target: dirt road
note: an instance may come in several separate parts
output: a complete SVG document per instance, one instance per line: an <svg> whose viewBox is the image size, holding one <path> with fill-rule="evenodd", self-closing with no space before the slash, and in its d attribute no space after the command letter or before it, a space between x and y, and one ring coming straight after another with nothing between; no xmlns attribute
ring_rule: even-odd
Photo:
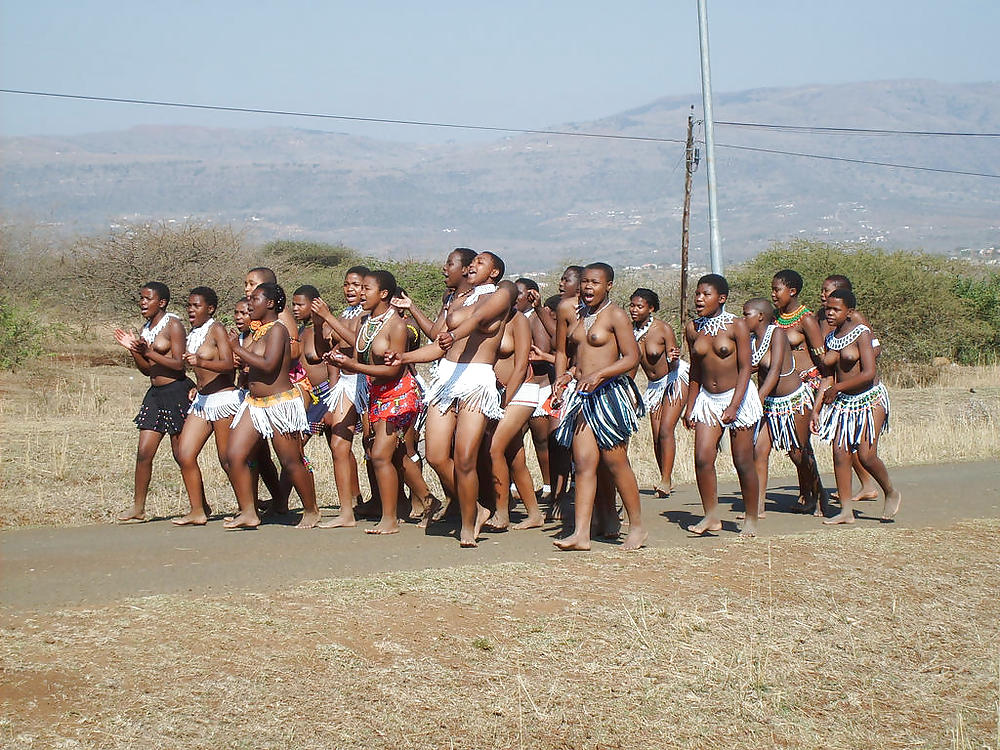
<svg viewBox="0 0 1000 750"><path fill-rule="evenodd" d="M100 605L129 597L174 593L221 593L234 590L271 591L302 581L396 570L434 568L502 561L541 561L561 554L550 544L560 528L486 535L478 550L460 550L451 526L437 525L426 535L410 524L395 537L374 537L363 532L373 524L364 521L355 529L301 531L281 524L268 524L255 531L226 532L219 520L201 528L179 528L164 519L140 525L21 529L0 532L1 571L0 603L12 611ZM896 525L906 527L940 526L962 518L1000 518L1000 464L993 462L894 468L892 474L905 499ZM706 548L736 539L735 512L725 512L725 530L709 538L690 538L681 528L700 517L700 500L695 486L682 486L666 501L643 495L643 512L653 548L695 544ZM792 479L772 481L766 517L761 524L762 536L813 531L825 534L840 534L878 523L881 501L861 503L862 513L854 527L822 527L817 519L783 512L795 496ZM737 486L721 485L722 504L731 506ZM595 550L613 549L615 545L595 542Z"/></svg>

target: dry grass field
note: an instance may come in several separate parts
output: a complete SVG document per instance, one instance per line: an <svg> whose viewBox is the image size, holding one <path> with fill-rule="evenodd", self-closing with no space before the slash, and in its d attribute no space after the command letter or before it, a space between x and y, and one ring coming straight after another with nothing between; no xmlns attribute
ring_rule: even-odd
<svg viewBox="0 0 1000 750"><path fill-rule="evenodd" d="M76 525L108 521L131 503L132 475L137 434L132 422L148 383L117 351L86 342L56 357L37 361L16 373L0 373L0 504L3 526ZM1000 456L1000 366L945 369L936 385L910 389L892 388L892 432L882 440L880 450L888 465L980 460ZM165 440L157 457L147 510L155 517L183 513L188 504L178 471ZM210 441L201 457L209 503L217 510L231 510L236 504ZM322 440L313 440L306 449L314 465L321 506L337 504L329 450ZM642 429L629 449L641 487L651 487L658 479L648 428ZM692 437L679 425L675 483L694 482ZM772 455L772 477L794 474L784 455ZM822 445L817 451L823 471L832 471L830 452ZM718 463L720 478L735 476L727 454ZM529 449L529 466L535 463ZM428 469L428 479L437 482Z"/></svg>
<svg viewBox="0 0 1000 750"><path fill-rule="evenodd" d="M531 564L500 564L315 582L279 591L205 597L153 596L105 606L0 616L4 637L0 643L0 746L11 748L392 748L533 748L558 750L593 748L951 748L959 750L1000 749L1000 603L996 587L998 522L986 520L931 530L868 528L687 549L650 549L637 556L612 551Z"/></svg>

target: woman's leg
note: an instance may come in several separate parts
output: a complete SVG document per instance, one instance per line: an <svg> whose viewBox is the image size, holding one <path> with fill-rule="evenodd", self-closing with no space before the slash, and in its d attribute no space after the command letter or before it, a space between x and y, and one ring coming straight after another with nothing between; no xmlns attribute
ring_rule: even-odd
<svg viewBox="0 0 1000 750"><path fill-rule="evenodd" d="M575 491L575 527L571 536L554 542L555 546L563 550L589 550L591 546L591 525L597 489L597 471L600 458L600 451L595 437L590 427L582 417L578 417L572 444L572 456L576 468Z"/></svg>
<svg viewBox="0 0 1000 750"><path fill-rule="evenodd" d="M741 532L741 536L748 537L756 537L758 514L761 492L754 463L753 431L750 427L742 429L729 429L733 463L737 473L745 509L745 520Z"/></svg>
<svg viewBox="0 0 1000 750"><path fill-rule="evenodd" d="M508 460L508 448L520 437L523 445L523 436L524 428L533 410L530 406L508 406L503 417L494 428L489 447L489 460L491 467L492 481L496 499L496 510L484 525L488 530L507 530L510 525L509 512L511 475ZM531 494L534 500L533 487Z"/></svg>
<svg viewBox="0 0 1000 750"><path fill-rule="evenodd" d="M480 412L468 409L463 405L460 409L455 422L454 444L454 481L461 512L462 524L460 534L460 544L464 547L477 547L476 539L482 525L489 516L489 511L478 503L479 487L479 479L477 465L480 449L487 424L487 417Z"/></svg>
<svg viewBox="0 0 1000 750"><path fill-rule="evenodd" d="M765 514L766 493L769 471L769 459L772 448L772 438L770 424L766 417L762 417L760 429L753 449L755 469L757 477L758 487L757 518L762 518ZM746 516L742 514L738 519Z"/></svg>
<svg viewBox="0 0 1000 750"><path fill-rule="evenodd" d="M275 433L272 439L272 444L281 464L282 471L290 477L292 484L299 496L303 507L303 514L296 528L314 528L320 520L320 514L316 500L314 479L312 473L303 462L303 444L299 433Z"/></svg>
<svg viewBox="0 0 1000 750"><path fill-rule="evenodd" d="M335 483L340 507L338 515L334 518L318 525L323 528L352 527L356 525L354 505L356 499L355 490L359 483L357 469L357 462L352 449L357 423L357 413L350 401L343 397L336 408L327 415L326 433L332 457Z"/></svg>
<svg viewBox="0 0 1000 750"><path fill-rule="evenodd" d="M686 402L686 386L682 385L681 398L674 402L665 399L660 410L659 430L656 437L657 443L660 448L660 461L659 465L661 472L660 487L667 490L668 496L674 487L672 476L676 452L676 427Z"/></svg>
<svg viewBox="0 0 1000 750"><path fill-rule="evenodd" d="M873 430L872 434L863 438L856 454L861 464L882 489L885 497L882 520L891 520L898 512L901 501L901 494L892 484L887 469L877 453L879 437L887 415L881 405L874 407L872 416L873 422Z"/></svg>
<svg viewBox="0 0 1000 750"><path fill-rule="evenodd" d="M140 430L136 457L134 479L134 496L132 508L122 512L115 519L119 521L140 521L145 520L145 504L151 479L153 460L164 434L150 430Z"/></svg>
<svg viewBox="0 0 1000 750"><path fill-rule="evenodd" d="M826 499L821 480L817 463L811 442L811 433L809 425L811 417L810 411L806 409L805 413L794 415L795 433L800 447L789 450L789 456L795 465L800 479L800 490L805 492L800 498L806 512L812 505L814 515L822 517L826 506Z"/></svg>
<svg viewBox="0 0 1000 750"><path fill-rule="evenodd" d="M260 440L254 457L256 465L256 472L270 494L270 501L265 504L269 510L282 513L287 512L287 494L283 496L279 474L271 456L271 449L266 440Z"/></svg>
<svg viewBox="0 0 1000 750"><path fill-rule="evenodd" d="M834 472L839 496L841 500L841 512L830 518L824 519L823 523L830 525L854 523L855 519L853 511L854 502L851 495L851 473L852 459L851 454L847 448L843 447L835 436L833 447L833 454Z"/></svg>
<svg viewBox="0 0 1000 750"><path fill-rule="evenodd" d="M719 443L723 430L720 425L713 425L697 422L694 427L695 435L695 467L697 483L705 514L701 520L687 529L691 533L700 535L710 531L719 531L722 527L718 506L717 487L717 478L715 466Z"/></svg>
<svg viewBox="0 0 1000 750"><path fill-rule="evenodd" d="M629 532L623 544L623 549L629 551L638 549L644 545L649 533L642 526L640 499L637 482L626 451L629 444L625 443L606 450L600 450L600 460L610 473L616 489L621 496L629 523ZM612 505L614 504L612 491Z"/></svg>
<svg viewBox="0 0 1000 750"><path fill-rule="evenodd" d="M508 447L507 459L510 466L514 483L525 507L527 518L511 527L516 530L521 530L541 527L544 522L544 517L539 508L535 493L533 481L526 462L526 450L524 444L524 427L519 436Z"/></svg>
<svg viewBox="0 0 1000 750"><path fill-rule="evenodd" d="M205 525L211 512L205 497L202 475L198 463L198 457L209 437L213 432L213 424L194 414L189 414L180 435L177 457L186 491L190 502L190 512L179 518L172 519L172 523L182 526L191 525Z"/></svg>
<svg viewBox="0 0 1000 750"><path fill-rule="evenodd" d="M385 421L377 421L372 424L373 439L370 451L370 459L378 485L382 508L381 520L374 528L366 529L366 533L381 535L399 533L399 522L397 513L400 490L401 467L399 460L402 454L397 432L391 424Z"/></svg>
<svg viewBox="0 0 1000 750"><path fill-rule="evenodd" d="M549 455L549 435L552 430L549 417L545 416L536 417L532 416L529 421L531 435L537 461L543 484L551 489L551 481Z"/></svg>
<svg viewBox="0 0 1000 750"><path fill-rule="evenodd" d="M227 447L227 459L230 467L229 476L239 507L239 512L234 518L227 520L224 524L226 528L255 528L261 524L254 502L254 489L252 485L252 473L248 463L251 456L259 454L259 443L263 441L255 428L249 414L244 414L238 423L232 428Z"/></svg>
<svg viewBox="0 0 1000 750"><path fill-rule="evenodd" d="M453 409L448 409L445 413L441 413L436 407L430 406L427 411L425 426L425 442L426 460L436 472L440 480L443 490L450 499L456 497L455 474L454 462L452 458L452 442L455 435L457 420L457 415Z"/></svg>

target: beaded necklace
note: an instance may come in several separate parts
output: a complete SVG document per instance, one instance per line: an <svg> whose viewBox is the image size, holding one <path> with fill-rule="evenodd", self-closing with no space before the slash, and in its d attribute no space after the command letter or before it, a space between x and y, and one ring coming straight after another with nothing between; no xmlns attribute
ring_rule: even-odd
<svg viewBox="0 0 1000 750"><path fill-rule="evenodd" d="M779 313L776 320L776 325L782 328L790 328L805 316L812 312L803 304L793 312L787 316L783 314Z"/></svg>
<svg viewBox="0 0 1000 750"><path fill-rule="evenodd" d="M278 319L265 324L262 324L254 331L251 339L254 343L262 339L273 326L279 322Z"/></svg>
<svg viewBox="0 0 1000 750"><path fill-rule="evenodd" d="M725 329L735 320L735 316L722 308L717 315L710 317L699 317L694 320L694 324L697 332L713 337Z"/></svg>
<svg viewBox="0 0 1000 750"><path fill-rule="evenodd" d="M653 321L651 316L644 325L640 328L634 328L634 333L635 339L638 343L643 338L650 329L652 325Z"/></svg>
<svg viewBox="0 0 1000 750"><path fill-rule="evenodd" d="M870 330L867 326L860 324L841 337L837 337L834 330L826 336L825 343L827 349L834 351L840 351L854 342L860 337L862 333Z"/></svg>
<svg viewBox="0 0 1000 750"><path fill-rule="evenodd" d="M759 348L755 343L756 339L756 334L751 334L751 345L752 349L751 358L751 366L757 366L769 349L771 342L773 332L776 327L775 325L768 325L764 335L761 339Z"/></svg>
<svg viewBox="0 0 1000 750"><path fill-rule="evenodd" d="M140 337L150 346L155 339L164 329L171 318L179 319L180 317L170 312L165 312L163 316L155 326L150 327L151 320L145 324L140 332Z"/></svg>
<svg viewBox="0 0 1000 750"><path fill-rule="evenodd" d="M355 348L358 360L369 364L369 351L375 339L390 317L395 314L395 310L391 306L387 311L379 316L373 317L370 315L365 319L359 329Z"/></svg>
<svg viewBox="0 0 1000 750"><path fill-rule="evenodd" d="M364 311L361 305L357 304L358 305L349 306L342 311L341 317L348 320L353 319L362 315Z"/></svg>
<svg viewBox="0 0 1000 750"><path fill-rule="evenodd" d="M607 299L603 305L595 311L588 306L584 305L580 313L587 312L582 318L582 320L585 332L589 332L596 321L598 315L607 307L611 304L611 300Z"/></svg>
<svg viewBox="0 0 1000 750"><path fill-rule="evenodd" d="M189 333L186 340L186 351L189 353L197 353L204 342L211 327L215 323L214 318L209 318L205 323L200 326L193 328Z"/></svg>
<svg viewBox="0 0 1000 750"><path fill-rule="evenodd" d="M477 302L480 297L495 292L497 289L496 285L490 283L478 285L468 293L468 297L463 301L463 307L471 306Z"/></svg>

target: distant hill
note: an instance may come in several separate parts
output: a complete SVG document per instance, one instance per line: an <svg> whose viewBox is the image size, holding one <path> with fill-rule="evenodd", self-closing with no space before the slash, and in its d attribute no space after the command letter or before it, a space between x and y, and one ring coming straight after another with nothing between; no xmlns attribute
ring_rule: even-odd
<svg viewBox="0 0 1000 750"><path fill-rule="evenodd" d="M569 137L517 136L477 145L418 145L292 128L252 130L146 126L120 132L64 137L0 138L0 199L4 212L93 230L122 219L200 217L247 226L255 238L289 237L341 241L368 253L440 257L446 248L461 245L499 250L516 270L544 269L563 258L601 258L624 264L678 261L683 175L681 144ZM773 240L799 236L876 242L939 251L1000 244L1000 180L894 169L718 148L720 225L727 260L749 257ZM1000 83L946 84L929 81L889 81L746 91L716 95L716 120L909 130L1000 132ZM716 126L718 143L1000 174L1000 139L825 135ZM557 126L561 130L683 139L688 108L701 98L695 95L670 97L598 121ZM707 255L707 203L703 169L696 174L692 243L693 261Z"/></svg>

